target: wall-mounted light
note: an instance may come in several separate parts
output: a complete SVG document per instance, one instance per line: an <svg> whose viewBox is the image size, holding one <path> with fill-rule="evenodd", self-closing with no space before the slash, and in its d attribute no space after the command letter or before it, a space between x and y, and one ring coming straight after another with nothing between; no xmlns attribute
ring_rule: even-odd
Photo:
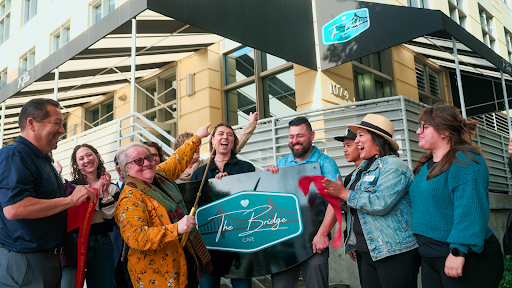
<svg viewBox="0 0 512 288"><path fill-rule="evenodd" d="M121 94L123 95L118 96L118 100L123 101L125 101L127 99L127 95L125 94Z"/></svg>
<svg viewBox="0 0 512 288"><path fill-rule="evenodd" d="M194 74L187 74L186 77L186 95L189 96L193 95L195 94L194 87Z"/></svg>

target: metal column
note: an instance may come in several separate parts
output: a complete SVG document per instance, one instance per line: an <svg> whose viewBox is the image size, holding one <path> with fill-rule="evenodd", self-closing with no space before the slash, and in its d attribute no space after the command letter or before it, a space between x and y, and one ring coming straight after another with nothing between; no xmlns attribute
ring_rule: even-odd
<svg viewBox="0 0 512 288"><path fill-rule="evenodd" d="M0 136L0 148L4 147L3 146L4 133L5 115L5 102L6 101L2 102L2 110L1 119Z"/></svg>
<svg viewBox="0 0 512 288"><path fill-rule="evenodd" d="M136 19L132 19L132 37L131 58L131 78L130 85L131 83L130 112L131 114L135 112L135 82L136 58ZM132 125L134 121L133 116L130 121L131 121Z"/></svg>
<svg viewBox="0 0 512 288"><path fill-rule="evenodd" d="M505 109L506 111L508 128L509 132L509 135L512 139L512 133L511 120L509 112L508 98L507 93L505 80L503 71L499 71L501 72L501 78L503 93L505 105Z"/></svg>
<svg viewBox="0 0 512 288"><path fill-rule="evenodd" d="M462 115L464 119L467 119L463 92L462 85L462 83L460 71L459 62L457 50L456 43L455 39L452 37L453 48L455 61L456 67L457 82L458 86L460 102L461 107Z"/></svg>
<svg viewBox="0 0 512 288"><path fill-rule="evenodd" d="M59 68L56 68L55 73L55 78L54 95L54 100L57 101L58 101L58 89L59 73Z"/></svg>

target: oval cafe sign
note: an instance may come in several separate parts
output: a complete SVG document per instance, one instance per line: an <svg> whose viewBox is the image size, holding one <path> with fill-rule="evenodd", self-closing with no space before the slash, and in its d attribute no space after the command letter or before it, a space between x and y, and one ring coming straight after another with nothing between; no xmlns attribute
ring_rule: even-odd
<svg viewBox="0 0 512 288"><path fill-rule="evenodd" d="M258 251L302 234L303 228L299 200L295 194L287 193L248 191L242 191L199 208L196 215L196 220L200 234L208 249L246 253L250 253Z"/></svg>

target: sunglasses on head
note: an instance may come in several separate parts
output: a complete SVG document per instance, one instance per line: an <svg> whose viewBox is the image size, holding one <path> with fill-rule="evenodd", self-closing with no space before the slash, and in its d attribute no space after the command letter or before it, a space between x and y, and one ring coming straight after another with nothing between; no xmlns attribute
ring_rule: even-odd
<svg viewBox="0 0 512 288"><path fill-rule="evenodd" d="M127 165L133 162L134 163L138 166L140 167L143 166L144 162L144 160L146 160L151 163L152 161L153 163L154 155L155 154L148 154L144 157L140 157L133 160L125 164Z"/></svg>

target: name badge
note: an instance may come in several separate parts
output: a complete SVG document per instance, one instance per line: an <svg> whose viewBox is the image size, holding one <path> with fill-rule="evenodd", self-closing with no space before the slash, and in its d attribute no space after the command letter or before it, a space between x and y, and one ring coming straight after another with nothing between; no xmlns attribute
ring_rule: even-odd
<svg viewBox="0 0 512 288"><path fill-rule="evenodd" d="M375 178L375 176L371 175L373 176L367 176L362 180L365 182L372 182Z"/></svg>

